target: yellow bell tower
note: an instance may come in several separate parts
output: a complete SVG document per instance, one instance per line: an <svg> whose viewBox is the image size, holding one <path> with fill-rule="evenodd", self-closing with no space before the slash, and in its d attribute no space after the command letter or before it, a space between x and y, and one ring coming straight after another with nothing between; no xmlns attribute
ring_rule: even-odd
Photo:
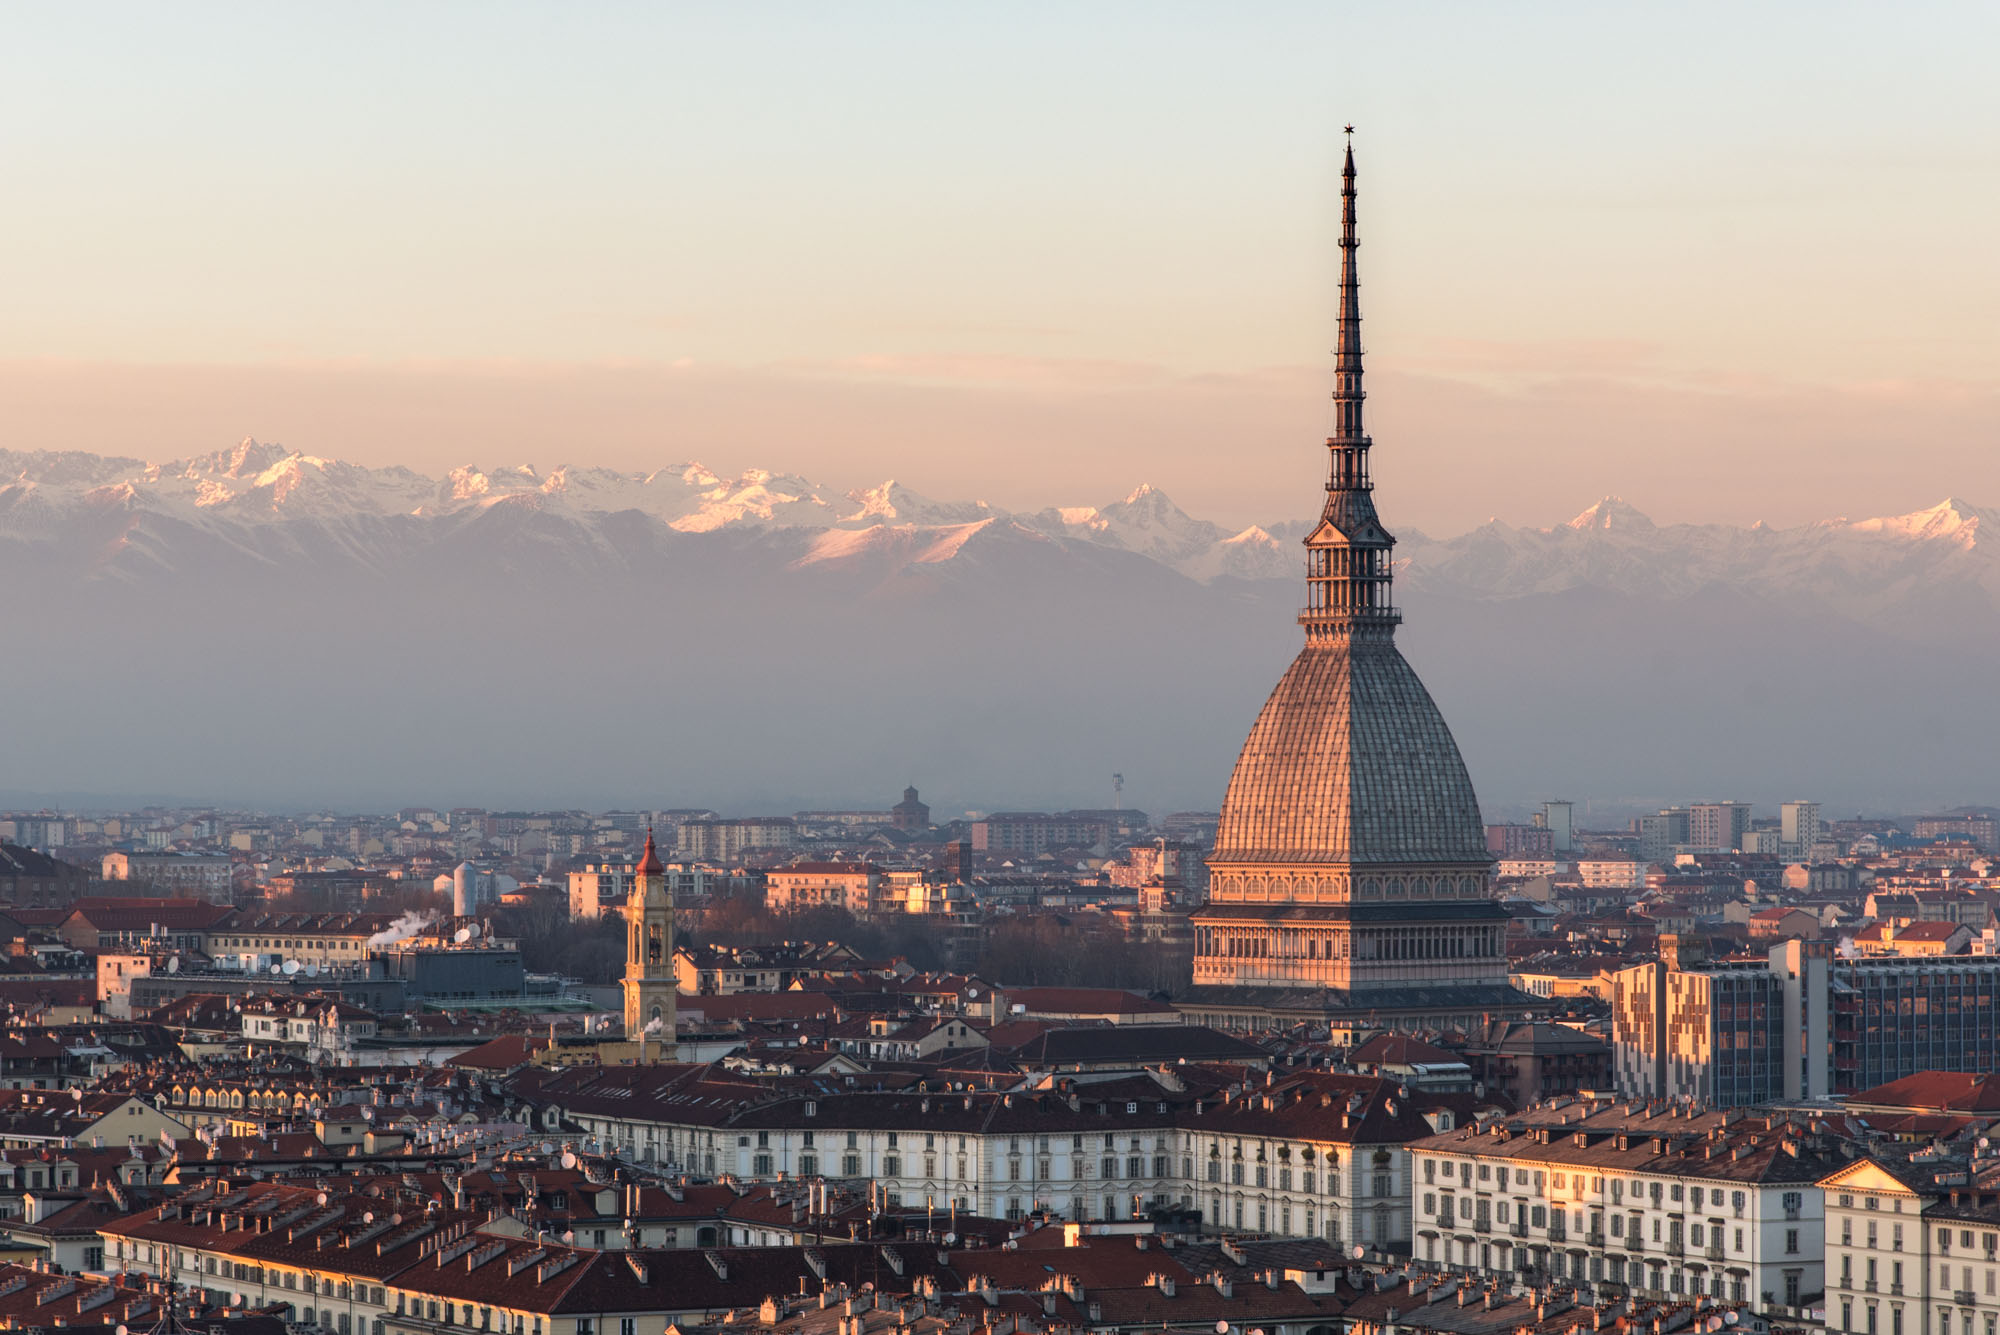
<svg viewBox="0 0 2000 1335"><path fill-rule="evenodd" d="M673 1059L676 1053L677 988L673 960L673 907L650 828L625 911L628 927L627 963L623 982L626 1041L639 1044L643 1060ZM650 1046L654 1041L660 1045L656 1056Z"/></svg>

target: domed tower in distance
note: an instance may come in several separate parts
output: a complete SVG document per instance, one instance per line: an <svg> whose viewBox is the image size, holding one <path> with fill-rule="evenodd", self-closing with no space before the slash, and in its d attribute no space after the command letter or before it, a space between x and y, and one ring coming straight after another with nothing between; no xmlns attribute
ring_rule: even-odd
<svg viewBox="0 0 2000 1335"><path fill-rule="evenodd" d="M903 799L890 810L892 827L899 830L919 832L930 828L930 807L919 799L918 790L913 786L904 789Z"/></svg>

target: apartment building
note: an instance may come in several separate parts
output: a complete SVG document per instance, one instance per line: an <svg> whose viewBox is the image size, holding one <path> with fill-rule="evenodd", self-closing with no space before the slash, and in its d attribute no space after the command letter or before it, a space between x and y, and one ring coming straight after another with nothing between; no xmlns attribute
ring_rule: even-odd
<svg viewBox="0 0 2000 1335"><path fill-rule="evenodd" d="M265 967L274 962L290 960L324 969L356 965L365 961L380 944L379 938L390 936L399 915L385 912L342 913L244 912L215 925L206 935L205 949L212 958L233 961L246 967Z"/></svg>
<svg viewBox="0 0 2000 1335"><path fill-rule="evenodd" d="M231 902L234 872L231 858L225 854L202 854L175 852L121 852L106 853L101 860L101 873L104 880L141 883L172 893L224 904Z"/></svg>
<svg viewBox="0 0 2000 1335"><path fill-rule="evenodd" d="M1583 884L1587 889L1619 889L1637 891L1645 889L1647 863L1629 858L1580 859L1575 865Z"/></svg>
<svg viewBox="0 0 2000 1335"><path fill-rule="evenodd" d="M1775 1117L1747 1117L1731 1112L1692 1113L1668 1105L1557 1100L1516 1120L1446 1131L1412 1143L1417 1260L1485 1276L1534 1284L1567 1283L1600 1299L1629 1295L1672 1298L1695 1294L1765 1307L1796 1307L1823 1289L1824 1223L1819 1180L1843 1160L1825 1135Z"/></svg>
<svg viewBox="0 0 2000 1335"><path fill-rule="evenodd" d="M1145 830L1146 822L1143 813L1092 811L1049 812L997 812L972 823L971 829L973 850L994 855L1034 855L1064 849L1108 846L1120 837Z"/></svg>
<svg viewBox="0 0 2000 1335"><path fill-rule="evenodd" d="M1158 1073L1017 1093L848 1090L814 1097L709 1079L698 1068L581 1068L535 1073L522 1089L538 1127L582 1126L590 1137L584 1149L703 1176L869 1179L893 1206L931 1206L1011 1219L1041 1209L1075 1220L1121 1219L1160 1205L1200 1210L1213 1225L1401 1249L1409 1240L1409 1141L1471 1112L1471 1095L1411 1096L1392 1080L1315 1072L1195 1097Z"/></svg>
<svg viewBox="0 0 2000 1335"><path fill-rule="evenodd" d="M1827 1327L1840 1335L1982 1335L2000 1325L2000 1197L1971 1190L1972 1175L1965 1160L1933 1146L1902 1159L1873 1155L1842 1166L1822 1179L1827 1215Z"/></svg>
<svg viewBox="0 0 2000 1335"><path fill-rule="evenodd" d="M755 852L794 847L797 840L796 822L791 817L751 817L736 819L696 819L683 822L676 831L675 854L677 859L732 864Z"/></svg>
<svg viewBox="0 0 2000 1335"><path fill-rule="evenodd" d="M105 1265L172 1282L214 1304L285 1310L291 1322L334 1335L475 1335L661 1335L735 1306L740 1294L726 1286L728 1266L713 1250L588 1249L518 1232L483 1231L493 1217L492 1209L425 1199L401 1186L375 1185L370 1192L328 1190L328 1184L205 1183L171 1201L100 1225ZM824 1267L828 1278L850 1279L854 1291L883 1261L874 1246L843 1247L836 1242L816 1252L817 1268L796 1251L782 1258L785 1276Z"/></svg>
<svg viewBox="0 0 2000 1335"><path fill-rule="evenodd" d="M903 910L904 905L881 868L866 863L801 862L767 871L765 900L766 908L778 913L802 911L817 908L841 908L858 917Z"/></svg>
<svg viewBox="0 0 2000 1335"><path fill-rule="evenodd" d="M1199 1101L1181 1117L1180 1202L1201 1209L1212 1227L1317 1237L1336 1244L1401 1250L1410 1238L1410 1156L1404 1146L1442 1125L1456 1125L1454 1112L1434 1109L1427 1119L1401 1085L1373 1077L1318 1075L1281 1081L1222 1100Z"/></svg>
<svg viewBox="0 0 2000 1335"><path fill-rule="evenodd" d="M1818 802L1793 801L1780 804L1780 829L1781 855L1791 858L1810 857L1814 845L1821 839L1823 829Z"/></svg>
<svg viewBox="0 0 2000 1335"><path fill-rule="evenodd" d="M593 861L566 874L570 918L590 921L622 911L632 889L636 860L621 862ZM695 904L710 895L745 892L759 883L759 878L753 873L694 862L670 862L659 873L675 906Z"/></svg>

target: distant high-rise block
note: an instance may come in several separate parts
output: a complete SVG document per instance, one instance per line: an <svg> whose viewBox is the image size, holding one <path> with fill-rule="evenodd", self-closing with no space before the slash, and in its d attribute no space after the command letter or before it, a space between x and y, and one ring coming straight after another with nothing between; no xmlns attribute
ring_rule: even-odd
<svg viewBox="0 0 2000 1335"><path fill-rule="evenodd" d="M1698 851L1739 851L1744 834L1749 830L1752 809L1749 804L1734 802L1695 803L1689 810L1689 844Z"/></svg>
<svg viewBox="0 0 2000 1335"><path fill-rule="evenodd" d="M1571 802L1564 800L1553 800L1544 803L1542 807L1543 824L1550 831L1553 841L1553 851L1558 854L1566 854L1574 851L1573 806Z"/></svg>
<svg viewBox="0 0 2000 1335"><path fill-rule="evenodd" d="M1690 844L1690 811L1686 808L1665 808L1655 815L1641 817L1639 824L1639 856L1643 862L1659 863L1668 861L1676 849Z"/></svg>
<svg viewBox="0 0 2000 1335"><path fill-rule="evenodd" d="M1540 825L1495 824L1485 826L1486 850L1500 860L1545 859L1553 857L1555 850L1554 832Z"/></svg>
<svg viewBox="0 0 2000 1335"><path fill-rule="evenodd" d="M1780 810L1780 838L1787 856L1802 859L1809 857L1813 846L1821 837L1822 828L1818 803L1809 801L1793 801L1782 804Z"/></svg>

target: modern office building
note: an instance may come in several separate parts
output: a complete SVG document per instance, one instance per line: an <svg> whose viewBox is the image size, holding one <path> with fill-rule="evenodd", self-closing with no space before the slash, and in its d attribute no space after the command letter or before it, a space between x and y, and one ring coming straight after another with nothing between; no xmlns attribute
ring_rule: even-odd
<svg viewBox="0 0 2000 1335"><path fill-rule="evenodd" d="M1617 971L1613 981L1614 1070L1621 1095L1687 1099L1720 1107L1852 1093L1924 1071L1986 1071L2000 1068L2000 958L1979 956L1836 958L1830 943L1794 940L1772 947L1763 958L1705 960L1689 943L1669 934L1661 939L1660 960Z"/></svg>

